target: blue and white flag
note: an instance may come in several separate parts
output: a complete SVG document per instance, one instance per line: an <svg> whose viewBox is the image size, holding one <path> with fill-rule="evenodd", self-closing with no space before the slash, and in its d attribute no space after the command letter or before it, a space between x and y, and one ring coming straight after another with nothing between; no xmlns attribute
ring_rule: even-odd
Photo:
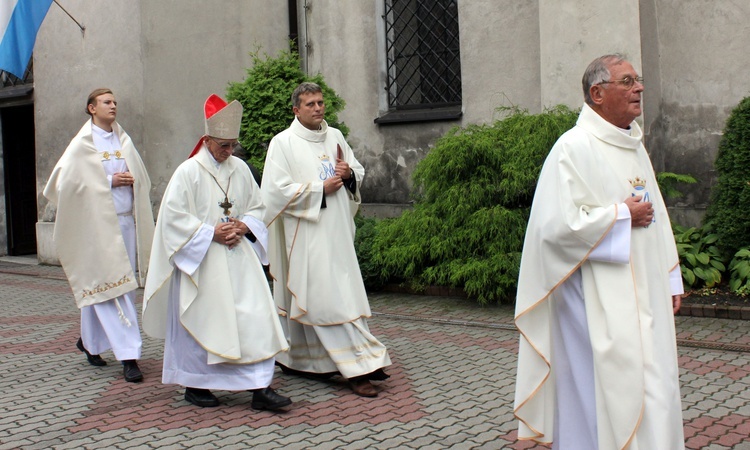
<svg viewBox="0 0 750 450"><path fill-rule="evenodd" d="M37 33L43 20L46 15L53 0L0 0L0 69L11 73L22 79L32 53Z"/></svg>

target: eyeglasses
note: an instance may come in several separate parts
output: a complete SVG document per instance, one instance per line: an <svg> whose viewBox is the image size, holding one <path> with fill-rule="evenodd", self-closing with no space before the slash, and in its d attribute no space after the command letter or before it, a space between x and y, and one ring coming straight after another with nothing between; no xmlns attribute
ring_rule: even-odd
<svg viewBox="0 0 750 450"><path fill-rule="evenodd" d="M234 148L238 143L238 141L222 142L217 141L217 140L212 137L208 136L208 138L214 142L216 144L223 150L229 150L227 149Z"/></svg>
<svg viewBox="0 0 750 450"><path fill-rule="evenodd" d="M635 82L643 84L644 78L642 77L636 77L626 76L619 80L603 81L598 84L603 84L618 83L622 85L628 89L633 89Z"/></svg>

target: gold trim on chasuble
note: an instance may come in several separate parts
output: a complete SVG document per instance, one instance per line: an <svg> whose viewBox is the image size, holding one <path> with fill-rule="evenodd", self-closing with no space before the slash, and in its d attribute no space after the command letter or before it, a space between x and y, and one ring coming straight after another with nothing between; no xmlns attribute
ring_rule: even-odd
<svg viewBox="0 0 750 450"><path fill-rule="evenodd" d="M119 280L114 282L109 282L101 283L96 286L90 290L86 289L82 289L83 294L82 298L100 293L124 285L132 280L126 275Z"/></svg>

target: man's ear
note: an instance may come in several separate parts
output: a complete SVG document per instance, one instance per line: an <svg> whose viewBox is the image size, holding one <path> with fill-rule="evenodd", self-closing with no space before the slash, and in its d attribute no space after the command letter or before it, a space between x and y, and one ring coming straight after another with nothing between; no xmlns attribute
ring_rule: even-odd
<svg viewBox="0 0 750 450"><path fill-rule="evenodd" d="M603 102L604 90L605 89L601 84L597 84L590 87L589 93L592 100L595 104L599 105Z"/></svg>
<svg viewBox="0 0 750 450"><path fill-rule="evenodd" d="M95 105L90 103L90 104L87 105L87 109L90 114L92 115L96 112L94 111Z"/></svg>
<svg viewBox="0 0 750 450"><path fill-rule="evenodd" d="M294 115L297 116L299 115L299 108L295 106L293 106L292 110Z"/></svg>

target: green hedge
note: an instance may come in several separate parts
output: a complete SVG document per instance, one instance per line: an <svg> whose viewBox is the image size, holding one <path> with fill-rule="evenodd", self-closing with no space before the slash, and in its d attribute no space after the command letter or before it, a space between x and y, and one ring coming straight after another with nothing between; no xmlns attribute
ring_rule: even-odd
<svg viewBox="0 0 750 450"><path fill-rule="evenodd" d="M509 110L506 118L489 125L470 125L464 128L454 128L438 141L435 146L417 166L413 175L415 206L398 218L378 221L371 232L372 241L367 250L370 260L363 263L370 279L382 283L404 283L417 290L429 284L461 288L481 303L513 301L525 230L536 184L543 161L556 140L576 123L578 113L562 105L536 115L516 109Z"/></svg>
<svg viewBox="0 0 750 450"><path fill-rule="evenodd" d="M741 248L750 248L750 96L743 99L731 113L727 120L715 163L715 167L718 175L717 183L714 187L704 223L710 223L718 237L718 244L725 258L730 260Z"/></svg>
<svg viewBox="0 0 750 450"><path fill-rule="evenodd" d="M268 145L273 136L287 128L294 118L291 101L292 92L301 82L310 81L321 86L326 106L325 118L328 124L339 129L346 136L349 130L347 126L338 120L338 113L343 110L345 103L324 81L322 75L308 76L301 69L298 54L290 51L281 51L277 57L271 57L267 55L252 54L252 67L248 69L246 78L240 82L230 82L227 89L227 100L237 100L243 105L243 114L239 141L247 153L248 162L262 172Z"/></svg>

